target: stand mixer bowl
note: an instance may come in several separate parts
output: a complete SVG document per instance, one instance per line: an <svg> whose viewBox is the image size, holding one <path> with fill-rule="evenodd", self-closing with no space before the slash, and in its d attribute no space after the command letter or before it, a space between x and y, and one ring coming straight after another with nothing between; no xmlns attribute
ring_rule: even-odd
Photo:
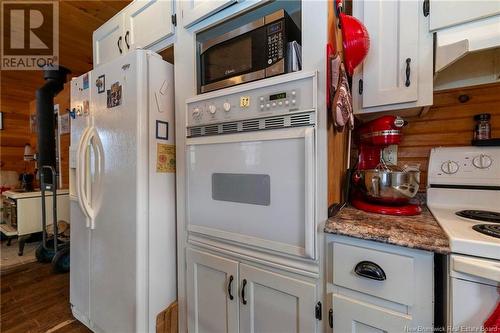
<svg viewBox="0 0 500 333"><path fill-rule="evenodd" d="M388 204L405 204L418 193L420 178L420 171L413 170L409 171L384 170L376 169L368 169L366 170L358 170L354 176L354 183L368 200Z"/></svg>

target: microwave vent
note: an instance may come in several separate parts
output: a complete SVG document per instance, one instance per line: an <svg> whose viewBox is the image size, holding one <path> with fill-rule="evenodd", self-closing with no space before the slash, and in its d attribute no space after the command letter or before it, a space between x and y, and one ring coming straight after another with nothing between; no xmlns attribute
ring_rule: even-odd
<svg viewBox="0 0 500 333"><path fill-rule="evenodd" d="M275 118L265 119L265 124L264 126L266 129L271 128L277 128L284 127L285 125L285 121L284 117L279 117Z"/></svg>
<svg viewBox="0 0 500 333"><path fill-rule="evenodd" d="M242 130L245 131L249 131L258 130L259 128L259 120L252 120L250 121L244 121L242 124Z"/></svg>

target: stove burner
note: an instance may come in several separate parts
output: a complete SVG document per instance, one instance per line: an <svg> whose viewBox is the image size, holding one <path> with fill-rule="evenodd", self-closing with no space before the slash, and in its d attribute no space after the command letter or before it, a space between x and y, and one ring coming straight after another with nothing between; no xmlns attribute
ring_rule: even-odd
<svg viewBox="0 0 500 333"><path fill-rule="evenodd" d="M476 231L493 237L500 238L500 225L486 224L478 224L471 227Z"/></svg>
<svg viewBox="0 0 500 333"><path fill-rule="evenodd" d="M500 223L500 213L498 212L479 210L461 210L463 211L456 212L456 215L467 218L482 221L489 222L493 222Z"/></svg>

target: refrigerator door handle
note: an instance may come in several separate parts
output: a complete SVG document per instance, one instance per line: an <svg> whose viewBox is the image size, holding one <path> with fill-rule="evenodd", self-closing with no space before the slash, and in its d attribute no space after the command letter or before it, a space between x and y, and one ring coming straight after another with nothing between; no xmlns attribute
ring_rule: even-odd
<svg viewBox="0 0 500 333"><path fill-rule="evenodd" d="M87 165L86 150L87 138L89 134L89 128L85 128L79 142L77 149L77 160L76 185L78 202L82 211L86 217L86 227L89 227L90 225L89 219L90 217L85 204L85 189L83 188L86 183L86 175L87 171L86 169Z"/></svg>
<svg viewBox="0 0 500 333"><path fill-rule="evenodd" d="M90 228L95 230L95 218L98 211L100 207L102 194L102 186L104 170L104 149L98 133L96 129L92 128L89 138L90 145L92 146L94 154L95 166L95 174L94 181L91 188L92 198L92 204L90 207L90 211L91 215L90 220Z"/></svg>

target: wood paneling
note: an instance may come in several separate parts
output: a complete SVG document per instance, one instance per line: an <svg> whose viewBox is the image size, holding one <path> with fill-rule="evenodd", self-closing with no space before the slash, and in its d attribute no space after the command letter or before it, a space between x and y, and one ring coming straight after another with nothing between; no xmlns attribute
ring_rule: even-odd
<svg viewBox="0 0 500 333"><path fill-rule="evenodd" d="M178 301L173 302L168 308L157 315L156 322L156 333L178 333Z"/></svg>
<svg viewBox="0 0 500 333"><path fill-rule="evenodd" d="M347 151L348 131L344 129L344 132L337 132L334 127L333 120L331 112L328 112L328 195L328 205L331 206L333 204L342 202L342 186L346 169ZM333 7L334 1L329 1L329 43L333 45L339 53L342 53L342 41L341 34L337 27L334 6Z"/></svg>
<svg viewBox="0 0 500 333"><path fill-rule="evenodd" d="M407 118L408 124L403 131L404 135L402 143L398 148L398 164L403 165L407 163L419 163L422 171L421 178L421 191L425 191L427 182L427 171L429 154L432 147L443 146L466 146L471 144L475 122L473 116L480 113L489 113L493 116L491 120L492 130L492 137L500 137L500 83L440 91L434 94L434 104L424 116ZM467 95L470 99L463 104L459 100L459 95Z"/></svg>

